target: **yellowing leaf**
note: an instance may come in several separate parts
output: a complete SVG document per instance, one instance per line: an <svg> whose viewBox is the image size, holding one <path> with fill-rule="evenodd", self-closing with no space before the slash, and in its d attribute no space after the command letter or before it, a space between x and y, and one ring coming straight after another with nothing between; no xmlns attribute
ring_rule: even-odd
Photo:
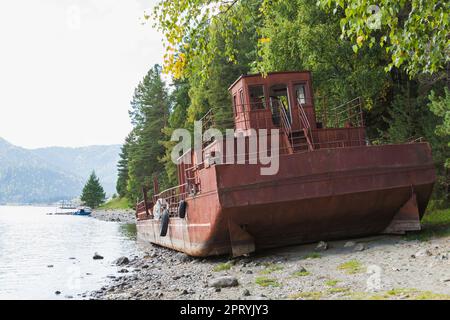
<svg viewBox="0 0 450 320"><path fill-rule="evenodd" d="M262 38L258 40L261 42L259 43L267 43L271 42L271 39L269 38Z"/></svg>
<svg viewBox="0 0 450 320"><path fill-rule="evenodd" d="M361 46L364 40L364 37L360 35L360 36L357 37L357 43L360 47Z"/></svg>

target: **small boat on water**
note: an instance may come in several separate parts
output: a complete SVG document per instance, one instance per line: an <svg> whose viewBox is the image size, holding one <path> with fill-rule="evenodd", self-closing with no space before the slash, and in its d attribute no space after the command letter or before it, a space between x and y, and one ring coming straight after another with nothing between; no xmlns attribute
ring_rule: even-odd
<svg viewBox="0 0 450 320"><path fill-rule="evenodd" d="M92 213L92 209L88 207L80 207L76 209L78 210L74 212L73 215L80 216L88 216Z"/></svg>
<svg viewBox="0 0 450 320"><path fill-rule="evenodd" d="M144 200L136 206L138 239L201 257L206 256L228 254L239 256L262 249L287 245L382 234L398 234L419 230L436 179L430 144L417 140L401 144L373 145L367 140L361 99L355 99L332 109L315 105L310 72L278 72L264 76L258 74L241 76L230 88L233 112L230 118L233 123L235 140L241 135L245 136L244 148L236 147L237 143L223 146L217 138L199 148L188 151L178 161L178 186L162 192L158 192L158 183L154 182L154 199L147 199L147 189L144 188ZM279 145L279 170L271 175L261 174L268 164L252 162L253 156L263 148L261 143L251 146L252 137L261 133L262 128L267 139L264 145ZM217 127L211 112L202 121ZM238 156L243 156L243 162L235 161ZM275 129L276 135L268 132Z"/></svg>

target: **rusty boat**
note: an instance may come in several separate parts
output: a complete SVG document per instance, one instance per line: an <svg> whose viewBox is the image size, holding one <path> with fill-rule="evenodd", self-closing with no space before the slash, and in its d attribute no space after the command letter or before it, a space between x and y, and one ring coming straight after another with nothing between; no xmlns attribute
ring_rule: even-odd
<svg viewBox="0 0 450 320"><path fill-rule="evenodd" d="M262 249L288 245L382 234L400 234L421 229L420 223L428 203L436 177L430 145L422 140L390 145L372 145L366 137L362 99L358 98L334 108L315 107L310 71L270 73L264 76L258 74L241 76L229 88L232 104L229 127L234 129L236 140L238 135L245 136L245 163L230 163L225 160L239 156L239 147L219 146L219 142L212 140L196 150L192 148L178 159L178 186L162 192L158 191L158 182L154 181L154 195L150 200L144 187L144 199L136 207L138 239L200 257L229 254L237 257ZM273 175L261 175L263 164L251 162L250 137L262 129L278 129L279 170ZM218 125L210 111L203 119L203 125Z"/></svg>

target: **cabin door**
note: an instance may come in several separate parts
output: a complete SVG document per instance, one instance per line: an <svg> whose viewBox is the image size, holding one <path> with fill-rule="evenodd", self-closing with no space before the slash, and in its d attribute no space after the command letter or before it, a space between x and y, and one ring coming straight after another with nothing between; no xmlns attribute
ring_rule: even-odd
<svg viewBox="0 0 450 320"><path fill-rule="evenodd" d="M270 88L270 105L272 114L273 124L279 127L284 117L288 123L292 125L292 114L289 97L287 85L279 84L281 85L275 85Z"/></svg>

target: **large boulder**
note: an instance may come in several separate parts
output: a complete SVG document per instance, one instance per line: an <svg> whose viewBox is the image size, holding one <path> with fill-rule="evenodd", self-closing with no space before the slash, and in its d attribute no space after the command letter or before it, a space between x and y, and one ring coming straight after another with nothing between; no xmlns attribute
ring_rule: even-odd
<svg viewBox="0 0 450 320"><path fill-rule="evenodd" d="M123 256L124 257L121 257L117 259L113 262L115 265L120 266L128 265L130 261L129 260L127 257Z"/></svg>
<svg viewBox="0 0 450 320"><path fill-rule="evenodd" d="M328 248L328 244L326 242L322 241L318 243L315 249L317 251L326 251Z"/></svg>
<svg viewBox="0 0 450 320"><path fill-rule="evenodd" d="M239 283L236 277L230 276L223 276L225 277L221 277L214 279L209 282L209 285L210 287L219 288L234 287L239 285Z"/></svg>
<svg viewBox="0 0 450 320"><path fill-rule="evenodd" d="M97 253L95 253L93 257L94 260L101 260L105 258Z"/></svg>

